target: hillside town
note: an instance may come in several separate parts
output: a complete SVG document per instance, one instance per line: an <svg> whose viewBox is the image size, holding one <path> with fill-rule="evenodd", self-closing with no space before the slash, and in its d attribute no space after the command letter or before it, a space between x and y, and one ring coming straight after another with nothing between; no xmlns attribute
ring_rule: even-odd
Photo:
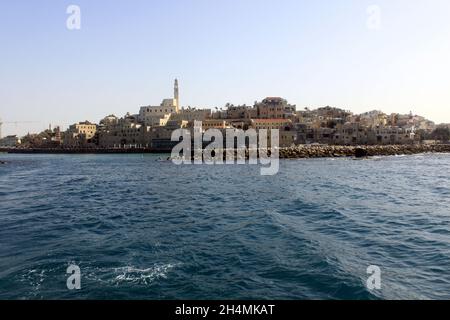
<svg viewBox="0 0 450 320"><path fill-rule="evenodd" d="M360 114L355 114L348 110L327 106L313 110L309 108L299 109L281 97L268 97L259 102L255 102L253 106L226 104L224 108L212 108L206 109L181 106L178 80L175 80L173 98L165 99L157 106L141 106L137 113L128 113L122 117L109 114L97 123L85 121L72 124L63 132L59 126L49 128L38 134L29 134L23 137L9 136L0 139L0 147L18 148L107 149L145 148L156 150L170 150L176 142L170 141L173 130L182 128L194 131L194 125L201 120L202 130L215 129L224 130L232 128L246 130L252 128L257 131L261 129L280 129L280 147L314 144L344 146L367 145L410 145L435 141L445 142L449 140L450 125L437 125L421 116L410 114L387 114L375 110Z"/></svg>

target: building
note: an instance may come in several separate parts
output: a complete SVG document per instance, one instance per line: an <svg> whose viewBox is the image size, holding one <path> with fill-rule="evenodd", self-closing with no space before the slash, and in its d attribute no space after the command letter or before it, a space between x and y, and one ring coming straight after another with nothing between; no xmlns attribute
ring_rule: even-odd
<svg viewBox="0 0 450 320"><path fill-rule="evenodd" d="M98 145L103 148L120 148L132 146L145 146L150 142L145 139L148 128L138 121L138 115L130 115L129 113L120 119L114 116L109 116L103 119L100 123L98 135Z"/></svg>
<svg viewBox="0 0 450 320"><path fill-rule="evenodd" d="M171 141L172 134L175 130L184 128L188 128L189 122L184 120L169 120L165 126L149 127L145 139L149 142L148 146L154 149L164 151L170 151L180 142L176 141Z"/></svg>
<svg viewBox="0 0 450 320"><path fill-rule="evenodd" d="M368 144L372 144L375 138L375 134L373 130L370 129L370 127L364 126L359 123L355 123L347 123L343 125L338 125L336 129L331 134L330 138L329 143L340 145L349 145Z"/></svg>
<svg viewBox="0 0 450 320"><path fill-rule="evenodd" d="M362 125L370 127L381 126L387 126L389 122L389 117L385 114L383 112L376 110L372 110L374 111L367 112L359 115L357 121L361 123Z"/></svg>
<svg viewBox="0 0 450 320"><path fill-rule="evenodd" d="M177 114L179 111L179 88L178 81L179 80L175 79L174 88L174 97L171 99L164 99L159 106L144 106L140 108L139 115L139 121L148 126L156 126L160 125L160 120L163 119L168 115Z"/></svg>
<svg viewBox="0 0 450 320"><path fill-rule="evenodd" d="M279 146L282 147L290 147L290 146L298 144L298 136L296 131L295 131L290 127L286 127L281 130L280 129L279 140Z"/></svg>
<svg viewBox="0 0 450 320"><path fill-rule="evenodd" d="M288 127L292 125L292 121L289 119L285 119L279 118L281 119L252 119L251 122L251 127L257 130L264 129L270 130L273 129L283 129L284 127Z"/></svg>
<svg viewBox="0 0 450 320"><path fill-rule="evenodd" d="M258 118L258 111L256 107L249 107L245 105L237 106L231 105L229 104L225 107L227 108L226 115L227 119L238 119L240 120L245 119L249 119Z"/></svg>
<svg viewBox="0 0 450 320"><path fill-rule="evenodd" d="M202 127L204 131L208 130L209 129L224 129L231 128L231 126L229 122L225 120L219 119L207 119L203 121L202 122Z"/></svg>
<svg viewBox="0 0 450 320"><path fill-rule="evenodd" d="M15 135L10 135L0 139L0 147L10 147L8 148L19 146L21 143L21 139L19 138Z"/></svg>
<svg viewBox="0 0 450 320"><path fill-rule="evenodd" d="M80 122L76 124L71 125L68 130L64 133L63 138L63 146L68 147L85 147L90 146L95 143L93 140L96 135L97 129L97 125L87 121L83 122Z"/></svg>
<svg viewBox="0 0 450 320"><path fill-rule="evenodd" d="M193 121L203 121L211 118L211 109L200 109L192 108L188 108L179 110L179 112L175 114L171 114L170 116L170 120L178 120L176 121L185 120L190 122Z"/></svg>
<svg viewBox="0 0 450 320"><path fill-rule="evenodd" d="M216 107L214 112L212 112L211 117L211 119L228 119L228 114L227 110L219 109Z"/></svg>
<svg viewBox="0 0 450 320"><path fill-rule="evenodd" d="M267 97L261 103L256 103L255 107L257 111L257 118L262 119L279 119L295 117L296 110L296 106L288 104L286 100L279 97Z"/></svg>
<svg viewBox="0 0 450 320"><path fill-rule="evenodd" d="M376 135L376 140L370 141L371 144L412 144L416 141L415 136L415 127L407 128L403 128L395 126L388 126L386 127L380 126L372 129Z"/></svg>
<svg viewBox="0 0 450 320"><path fill-rule="evenodd" d="M154 126L160 124L160 120L172 114L176 114L177 107L175 105L174 99L164 99L160 106L151 106L141 107L139 113L139 121L149 126Z"/></svg>
<svg viewBox="0 0 450 320"><path fill-rule="evenodd" d="M411 144L416 141L416 137L414 128L404 128L389 126L381 126L369 127L365 126L360 123L346 123L346 125L338 126L333 135L333 139L330 143L341 145L376 145L399 144Z"/></svg>
<svg viewBox="0 0 450 320"><path fill-rule="evenodd" d="M288 147L296 143L297 137L297 133L293 130L292 121L289 119L285 119L279 118L281 119L252 119L250 127L256 130L259 135L259 130L264 129L268 131L267 141L267 145L271 147L271 130L275 129L279 130L279 147Z"/></svg>

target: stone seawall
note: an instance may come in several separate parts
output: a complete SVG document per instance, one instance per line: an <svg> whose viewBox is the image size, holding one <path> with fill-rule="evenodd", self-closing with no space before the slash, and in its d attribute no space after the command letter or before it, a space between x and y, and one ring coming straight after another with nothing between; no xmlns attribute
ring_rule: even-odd
<svg viewBox="0 0 450 320"><path fill-rule="evenodd" d="M325 145L301 145L285 148L279 148L279 154L281 159L312 158L337 157L360 157L381 156L404 155L408 155L424 153L450 153L450 144L438 144L436 145L385 145L363 146L347 146ZM95 154L135 153L161 153L170 154L172 150L159 150L144 148L116 149L25 149L16 148L10 149L0 149L0 152L17 153L56 154L84 154L88 153ZM235 154L235 150L224 150L224 160L226 157L227 153ZM249 154L247 149L246 154L247 159Z"/></svg>
<svg viewBox="0 0 450 320"><path fill-rule="evenodd" d="M352 157L381 156L404 155L408 155L433 152L434 153L450 153L450 144L440 144L438 145L385 145L363 146L343 146L321 145L299 145L294 147L284 148L280 148L280 158L286 159L305 158L339 157Z"/></svg>
<svg viewBox="0 0 450 320"><path fill-rule="evenodd" d="M171 150L154 149L144 148L110 148L112 149L104 148L44 148L0 148L0 152L16 154L116 154L157 153L170 153Z"/></svg>

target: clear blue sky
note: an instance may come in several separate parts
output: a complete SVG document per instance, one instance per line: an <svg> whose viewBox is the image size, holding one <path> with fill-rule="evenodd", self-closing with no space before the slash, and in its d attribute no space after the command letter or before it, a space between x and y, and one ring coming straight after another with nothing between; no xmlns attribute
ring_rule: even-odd
<svg viewBox="0 0 450 320"><path fill-rule="evenodd" d="M283 96L300 108L330 105L361 112L378 108L386 112L419 113L437 122L450 122L450 0L272 0L116 0L112 1L100 0L1 0L0 5L0 118L4 121L38 121L30 124L4 125L3 134L20 134L45 128L49 124L66 126L71 123L84 120L99 121L103 116L113 113L120 116L128 112L136 113L141 105L160 103L163 98L172 96L173 78L180 78L181 104L202 107L222 107L228 102L250 104L267 96ZM66 27L66 9L71 3L81 7L81 30L69 31ZM378 5L381 10L381 28L375 31L367 27L369 5Z"/></svg>

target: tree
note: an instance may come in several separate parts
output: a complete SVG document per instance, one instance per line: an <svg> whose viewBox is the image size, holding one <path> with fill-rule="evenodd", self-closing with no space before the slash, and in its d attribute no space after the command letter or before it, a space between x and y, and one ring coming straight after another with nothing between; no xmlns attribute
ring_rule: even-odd
<svg viewBox="0 0 450 320"><path fill-rule="evenodd" d="M430 133L423 129L419 129L414 133L416 133L416 137L419 137L419 139L422 143L425 140L430 140L431 135Z"/></svg>
<svg viewBox="0 0 450 320"><path fill-rule="evenodd" d="M450 139L450 130L447 126L446 128L438 128L434 130L431 134L431 136L434 140L438 140L442 142L448 142Z"/></svg>

